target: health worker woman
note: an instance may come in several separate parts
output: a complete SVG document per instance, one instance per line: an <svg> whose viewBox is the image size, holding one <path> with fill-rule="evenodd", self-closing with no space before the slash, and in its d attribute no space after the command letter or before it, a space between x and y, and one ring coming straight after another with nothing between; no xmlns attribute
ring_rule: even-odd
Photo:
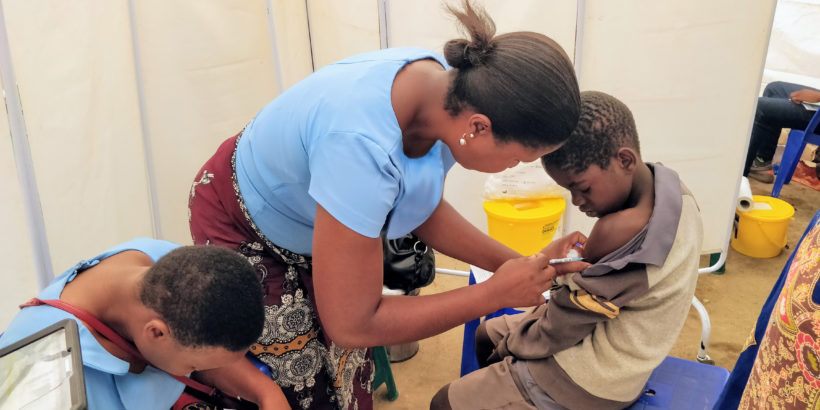
<svg viewBox="0 0 820 410"><path fill-rule="evenodd" d="M190 195L191 230L195 243L229 247L245 255L257 270L265 290L266 320L264 331L250 351L271 368L273 378L286 394L293 408L372 408L370 377L374 368L367 347L398 344L432 336L503 307L537 305L556 274L579 270L577 264L548 265L548 258L563 257L572 245L584 239L579 233L557 240L537 256L524 257L480 232L441 197L446 173L456 162L468 169L492 174L535 159L556 149L568 138L579 117L579 91L571 62L560 46L548 37L534 32L515 32L495 36L495 25L483 10L465 1L460 9L450 8L470 38L447 41L442 54L422 48L394 48L358 55L321 68L274 99L236 136L225 141L197 174ZM497 273L484 283L438 294L415 297L382 295L382 236L395 239L412 232L442 254Z"/></svg>

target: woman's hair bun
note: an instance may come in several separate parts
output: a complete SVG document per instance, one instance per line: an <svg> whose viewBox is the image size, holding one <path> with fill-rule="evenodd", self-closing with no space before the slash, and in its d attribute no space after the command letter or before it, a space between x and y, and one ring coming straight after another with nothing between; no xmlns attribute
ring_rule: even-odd
<svg viewBox="0 0 820 410"><path fill-rule="evenodd" d="M443 52L445 58L447 62L451 67L459 69L466 69L477 66L482 65L490 53L491 47L487 44L477 44L464 39L455 39L449 41L444 45Z"/></svg>
<svg viewBox="0 0 820 410"><path fill-rule="evenodd" d="M445 44L443 50L444 57L449 65L458 69L466 69L484 64L487 60L495 47L494 37L496 28L493 21L483 8L473 7L469 0L463 0L462 9L458 9L450 5L446 6L449 11L459 22L468 38L452 39Z"/></svg>

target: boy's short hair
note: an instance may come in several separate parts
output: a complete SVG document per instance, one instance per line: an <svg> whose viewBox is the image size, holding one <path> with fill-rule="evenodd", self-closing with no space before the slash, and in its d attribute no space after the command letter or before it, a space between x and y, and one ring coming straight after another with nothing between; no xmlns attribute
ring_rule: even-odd
<svg viewBox="0 0 820 410"><path fill-rule="evenodd" d="M246 349L257 340L264 327L264 310L262 288L254 269L246 258L231 250L214 246L184 246L170 252L158 260L144 275L140 292L140 298L143 304L159 313L170 329L172 336L182 345L188 347L221 347L234 352Z"/></svg>
<svg viewBox="0 0 820 410"><path fill-rule="evenodd" d="M624 103L612 96L598 91L583 91L581 95L581 113L578 123L566 143L559 149L542 157L542 164L545 169L567 171L578 173L584 172L593 164L597 165L602 169L606 169L619 149L623 147L632 148L640 155L639 141L634 119L630 110Z"/></svg>

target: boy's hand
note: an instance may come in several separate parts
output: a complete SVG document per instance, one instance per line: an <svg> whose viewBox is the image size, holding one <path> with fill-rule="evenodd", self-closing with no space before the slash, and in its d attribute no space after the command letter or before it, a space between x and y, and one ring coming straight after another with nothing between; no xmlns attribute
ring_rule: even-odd
<svg viewBox="0 0 820 410"><path fill-rule="evenodd" d="M539 252L547 256L548 259L559 259L567 257L568 253L573 249L577 251L579 256L584 257L583 251L587 240L585 235L577 231L575 231L561 238L554 240ZM552 265L555 269L558 276L569 273L579 272L587 268L591 264L582 261L563 263Z"/></svg>
<svg viewBox="0 0 820 410"><path fill-rule="evenodd" d="M583 234L577 231L575 231L561 238L555 239L539 252L545 255L550 259L566 258L570 250L574 249L578 252L580 256L583 256L583 248L588 238Z"/></svg>

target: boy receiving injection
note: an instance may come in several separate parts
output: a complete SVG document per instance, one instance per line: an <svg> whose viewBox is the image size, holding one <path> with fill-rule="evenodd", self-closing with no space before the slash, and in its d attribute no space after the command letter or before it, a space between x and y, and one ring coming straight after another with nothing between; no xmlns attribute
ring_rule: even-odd
<svg viewBox="0 0 820 410"><path fill-rule="evenodd" d="M528 313L491 319L481 324L476 333L476 353L482 368L442 388L433 399L430 408L443 409L491 408L586 409L620 409L628 406L639 397L652 371L665 358L675 342L687 315L695 289L702 238L701 220L695 200L674 171L661 165L642 162L634 119L626 106L612 96L599 92L583 92L581 119L568 142L560 149L541 158L547 173L560 185L570 191L573 204L589 216L598 218L580 254L592 265L580 272L556 278L549 302Z"/></svg>

